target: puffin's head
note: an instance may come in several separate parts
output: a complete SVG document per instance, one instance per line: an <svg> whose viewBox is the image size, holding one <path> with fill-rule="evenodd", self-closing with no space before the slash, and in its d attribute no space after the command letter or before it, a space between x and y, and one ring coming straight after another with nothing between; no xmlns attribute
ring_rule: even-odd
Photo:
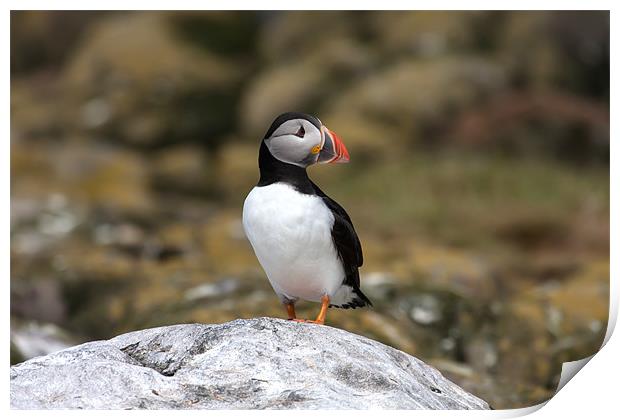
<svg viewBox="0 0 620 420"><path fill-rule="evenodd" d="M322 124L318 118L303 113L289 112L279 116L274 120L266 134L263 141L273 157L283 162L295 165L304 168L316 163L345 163L349 161L348 151L338 136Z"/></svg>

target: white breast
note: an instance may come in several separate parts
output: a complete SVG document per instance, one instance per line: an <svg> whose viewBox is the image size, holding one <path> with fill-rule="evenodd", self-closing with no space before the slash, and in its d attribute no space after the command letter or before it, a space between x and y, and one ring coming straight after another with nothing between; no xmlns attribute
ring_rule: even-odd
<svg viewBox="0 0 620 420"><path fill-rule="evenodd" d="M282 300L293 300L301 299L318 302L324 294L333 296L341 285L344 278L344 272L332 240L331 231L334 221L334 216L319 197L300 193L286 183L276 183L262 187L255 187L246 198L243 209L243 224L245 232L273 288Z"/></svg>

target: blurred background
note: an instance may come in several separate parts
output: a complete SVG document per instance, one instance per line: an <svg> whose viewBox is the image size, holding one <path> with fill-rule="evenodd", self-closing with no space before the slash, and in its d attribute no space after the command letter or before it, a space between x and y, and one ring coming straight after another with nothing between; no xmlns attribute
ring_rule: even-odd
<svg viewBox="0 0 620 420"><path fill-rule="evenodd" d="M526 407L553 396L563 362L588 356L599 348L607 328L609 282L609 12L11 12L11 364L88 340L108 338L132 330L177 323L220 323L240 317L286 316L243 234L240 218L243 200L258 179L257 156L259 143L275 115L292 110L313 113L342 137L351 155L351 164L310 168L312 178L349 211L363 244L362 288L375 304L373 310L330 310L327 324L379 340L431 363L450 379L499 408ZM297 313L313 318L319 307L305 303Z"/></svg>

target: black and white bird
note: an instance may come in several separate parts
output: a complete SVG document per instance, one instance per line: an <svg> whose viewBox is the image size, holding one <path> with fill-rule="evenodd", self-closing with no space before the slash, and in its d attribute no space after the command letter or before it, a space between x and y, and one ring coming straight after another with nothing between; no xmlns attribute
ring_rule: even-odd
<svg viewBox="0 0 620 420"><path fill-rule="evenodd" d="M274 290L286 308L289 319L299 321L296 317L294 304L298 299L322 303L320 313L314 323L323 324L328 307L355 308L373 305L360 289L360 279L358 269L363 263L362 247L349 216L339 204L324 193L307 175L306 167L318 163L342 163L350 161L348 151L338 136L322 124L318 118L302 113L290 112L278 116L271 125L260 145L259 156L260 180L246 198L243 208L243 228Z"/></svg>

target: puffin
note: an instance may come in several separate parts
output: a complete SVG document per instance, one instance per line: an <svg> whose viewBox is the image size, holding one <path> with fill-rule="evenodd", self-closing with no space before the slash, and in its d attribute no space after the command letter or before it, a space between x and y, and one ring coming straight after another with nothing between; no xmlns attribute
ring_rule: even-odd
<svg viewBox="0 0 620 420"><path fill-rule="evenodd" d="M349 216L342 206L322 191L308 176L307 168L313 164L344 163L349 162L349 153L339 136L322 124L318 117L298 112L286 112L276 117L260 143L258 162L261 178L245 199L243 207L242 220L243 229L274 291L286 309L289 321L324 324L328 307L350 309L373 305L360 289L359 267L363 264L362 246ZM299 300L322 303L316 320L298 319L295 312L295 303Z"/></svg>

